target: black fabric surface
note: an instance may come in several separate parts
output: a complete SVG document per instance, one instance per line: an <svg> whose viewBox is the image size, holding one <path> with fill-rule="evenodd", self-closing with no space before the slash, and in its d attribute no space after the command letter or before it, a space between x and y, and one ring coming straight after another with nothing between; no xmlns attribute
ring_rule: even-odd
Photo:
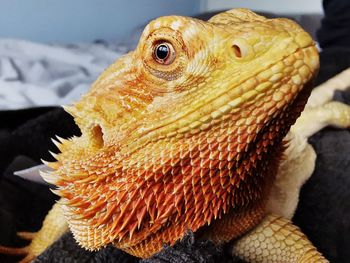
<svg viewBox="0 0 350 263"><path fill-rule="evenodd" d="M137 259L121 251L110 246L97 252L90 252L85 250L78 246L73 237L71 233L67 233L60 239L44 253L37 258L34 262L37 263L44 263L51 262L49 263L77 262L81 263L85 262L102 263L110 263L114 262L123 263L131 263L138 262Z"/></svg>
<svg viewBox="0 0 350 263"><path fill-rule="evenodd" d="M132 263L136 262L145 263L188 263L205 262L209 263L220 262L240 263L244 262L236 258L232 258L229 254L224 252L223 249L215 247L213 244L207 241L197 241L192 233L190 233L184 237L184 239L176 243L173 247L165 246L161 252L148 259L140 260L125 253L111 246L108 247L97 252L88 252L78 246L75 241L71 233L67 233L44 253L37 258L33 263L43 263L50 262L54 263L71 262L87 262L106 263L110 262L127 263Z"/></svg>
<svg viewBox="0 0 350 263"><path fill-rule="evenodd" d="M36 108L35 109L8 111L0 111L0 222L0 244L11 246L22 246L26 243L16 238L16 231L35 231L40 229L43 218L53 204L55 197L46 186L28 181L13 175L13 171L24 169L40 163L40 158L48 160L53 160L47 150L58 151L50 140L55 134L67 137L74 134L79 135L79 131L75 125L71 117L61 109L55 108ZM0 262L12 262L10 258L0 254Z"/></svg>
<svg viewBox="0 0 350 263"><path fill-rule="evenodd" d="M320 68L319 77L316 82L316 85L323 83L326 80L338 73L344 70L350 66L350 0L323 0L324 16L321 22L321 26L317 33L317 40L322 50L320 61L321 66Z"/></svg>
<svg viewBox="0 0 350 263"><path fill-rule="evenodd" d="M317 34L317 38L320 45L323 49L337 47L350 48L350 1L346 0L323 0L323 7L325 16L321 23L321 27Z"/></svg>

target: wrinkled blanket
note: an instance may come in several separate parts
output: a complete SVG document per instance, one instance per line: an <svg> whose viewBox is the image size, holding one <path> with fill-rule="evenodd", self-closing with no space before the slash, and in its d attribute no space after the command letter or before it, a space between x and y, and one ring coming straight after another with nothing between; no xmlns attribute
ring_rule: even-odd
<svg viewBox="0 0 350 263"><path fill-rule="evenodd" d="M78 99L89 87L105 68L122 55L128 51L127 47L123 45L114 43L106 43L102 42L89 44L61 45L48 45L31 42L23 40L5 39L0 39L0 109L15 109L32 107L37 106L50 106L68 104ZM132 44L127 46L131 48Z"/></svg>

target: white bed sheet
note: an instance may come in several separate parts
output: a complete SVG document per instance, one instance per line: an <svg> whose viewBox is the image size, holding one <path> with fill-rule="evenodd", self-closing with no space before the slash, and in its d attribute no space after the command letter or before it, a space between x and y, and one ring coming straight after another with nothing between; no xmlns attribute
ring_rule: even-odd
<svg viewBox="0 0 350 263"><path fill-rule="evenodd" d="M124 45L107 43L81 44L71 45L49 45L31 42L23 40L7 39L0 39L0 109L15 109L42 106L49 106L70 104L79 98L90 86L93 82L104 69L123 54L127 52L128 48Z"/></svg>

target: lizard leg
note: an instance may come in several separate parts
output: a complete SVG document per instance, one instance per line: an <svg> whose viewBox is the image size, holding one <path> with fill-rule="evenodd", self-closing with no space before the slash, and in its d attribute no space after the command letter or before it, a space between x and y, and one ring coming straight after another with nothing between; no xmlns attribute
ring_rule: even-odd
<svg viewBox="0 0 350 263"><path fill-rule="evenodd" d="M316 161L316 153L311 145L308 143L306 138L290 131L285 138L288 146L285 150L284 157L280 162L276 176L276 178L272 185L268 198L266 206L266 211L269 213L276 214L288 219L292 218L299 202L299 194L302 186L311 176L314 170Z"/></svg>
<svg viewBox="0 0 350 263"><path fill-rule="evenodd" d="M332 101L313 108L309 108L305 110L285 138L287 142L288 147L285 151L286 158L282 159L278 169L277 175L272 187L267 204L267 212L280 215L288 219L292 218L298 203L300 188L309 178L312 174L314 170L316 158L316 154L311 145L307 143L307 138L324 127L329 125L341 128L346 128L350 127L350 106L339 102Z"/></svg>
<svg viewBox="0 0 350 263"><path fill-rule="evenodd" d="M305 107L307 109L319 106L325 104L333 99L334 92L337 90L345 90L350 87L350 68L347 68L347 69L338 74L317 87L315 87L311 94Z"/></svg>
<svg viewBox="0 0 350 263"><path fill-rule="evenodd" d="M209 226L205 226L199 231L199 235L201 238L210 240L217 245L228 242L235 239L239 237L256 226L265 216L265 202L261 202L251 207L241 211L237 211L226 214L221 217L220 220L214 220Z"/></svg>
<svg viewBox="0 0 350 263"><path fill-rule="evenodd" d="M329 262L317 250L302 232L288 220L283 218L272 215L268 215L259 225L234 243L232 249L232 253L249 262L258 263L256 262L281 263L292 263L296 262L300 263L319 262L317 263Z"/></svg>
<svg viewBox="0 0 350 263"><path fill-rule="evenodd" d="M31 240L31 242L28 246L20 248L15 248L0 246L0 253L19 256L26 256L19 262L29 262L34 259L53 243L62 235L68 230L68 225L63 215L60 205L57 202L52 208L44 219L42 228L38 232L34 233L28 232L19 232L18 236L26 240Z"/></svg>
<svg viewBox="0 0 350 263"><path fill-rule="evenodd" d="M341 128L350 128L350 106L340 102L332 101L320 106L314 108L310 108L306 109L291 128L291 131L297 134L299 134L307 138L318 131L327 126L333 126Z"/></svg>

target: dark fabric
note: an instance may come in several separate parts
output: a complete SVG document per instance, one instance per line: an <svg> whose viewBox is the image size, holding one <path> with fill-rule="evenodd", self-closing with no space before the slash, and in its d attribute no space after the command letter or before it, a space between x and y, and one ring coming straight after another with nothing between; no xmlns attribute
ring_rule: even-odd
<svg viewBox="0 0 350 263"><path fill-rule="evenodd" d="M60 239L44 253L37 258L33 263L45 263L49 262L51 263L76 262L83 263L87 262L92 263L116 263L114 262L123 263L131 263L138 262L138 260L121 251L110 246L97 252L90 252L85 250L78 246L71 233L67 233Z"/></svg>
<svg viewBox="0 0 350 263"><path fill-rule="evenodd" d="M350 152L350 132L345 130L328 129L313 136L310 140L316 151L318 153L316 167L314 174L302 189L300 198L301 202L298 207L294 220L295 224L301 227L302 231L307 235L318 249L332 262L348 262L350 255Z"/></svg>
<svg viewBox="0 0 350 263"><path fill-rule="evenodd" d="M317 160L315 170L313 175L303 187L300 196L301 201L299 204L293 220L311 240L318 249L332 262L348 262L350 255L350 150L350 134L349 130L343 130L327 128L312 136L309 140L317 153ZM334 98L339 101L350 104L350 90L346 92L336 92Z"/></svg>
<svg viewBox="0 0 350 263"><path fill-rule="evenodd" d="M225 251L225 247L215 247L211 242L207 241L200 241L196 239L193 233L188 233L184 238L184 239L176 243L173 247L165 246L162 251L150 258L140 261L143 263L156 263L160 262L165 263L193 263L200 262L213 263L217 262L228 263L245 263L238 258L234 258L229 254L227 248Z"/></svg>
<svg viewBox="0 0 350 263"><path fill-rule="evenodd" d="M350 0L323 0L324 16L322 20L320 29L317 32L317 40L322 49L320 56L320 63L321 65L318 80L317 78L316 85L317 85L322 83L328 79L346 69L350 66Z"/></svg>
<svg viewBox="0 0 350 263"><path fill-rule="evenodd" d="M293 220L303 231L323 254L332 262L348 262L350 254L350 153L350 135L349 130L340 130L327 128L311 137L310 141L317 153L317 160L314 173L301 190L300 201L295 216ZM320 72L315 84L320 84L333 76L350 67L350 0L324 0L323 5L325 14L320 28L317 33L317 39L322 49L320 56ZM350 91L335 94L335 99L350 104Z"/></svg>
<svg viewBox="0 0 350 263"><path fill-rule="evenodd" d="M321 65L318 77L316 80L315 85L317 85L321 84L330 78L346 69L350 66L350 46L349 44L349 48L339 47L325 48L320 54L320 65Z"/></svg>
<svg viewBox="0 0 350 263"><path fill-rule="evenodd" d="M53 160L48 150L57 152L57 148L51 143L51 139L56 135L63 137L67 137L74 134L79 135L79 130L75 125L72 118L62 109L44 108L33 108L35 109L24 110L6 111L0 112L1 121L0 132L0 174L2 174L8 163L12 161L17 155L21 155L30 156L34 161L39 162L41 158L47 160Z"/></svg>
<svg viewBox="0 0 350 263"><path fill-rule="evenodd" d="M323 49L337 47L350 48L350 0L324 0L323 3L324 13L325 15L321 23L321 27L317 34L317 38L320 44Z"/></svg>
<svg viewBox="0 0 350 263"><path fill-rule="evenodd" d="M82 262L105 263L111 262L124 263L132 263L136 262L145 263L197 263L195 262L210 263L218 262L223 263L240 263L244 262L236 258L232 258L229 254L218 248L208 241L199 241L195 239L194 235L190 233L172 247L166 246L164 248L161 252L146 260L140 260L125 253L111 246L108 247L96 252L88 252L77 245L71 233L67 233L45 252L36 259L33 263L44 263L48 262L52 263L75 262Z"/></svg>
<svg viewBox="0 0 350 263"><path fill-rule="evenodd" d="M71 117L61 109L57 108L35 108L26 110L0 111L0 217L0 244L11 246L22 246L26 243L19 239L15 235L16 231L35 231L40 229L43 218L53 204L55 198L47 186L42 185L28 181L13 175L13 171L24 169L40 163L40 158L52 161L52 157L48 153L49 149L57 153L57 150L50 140L55 134L65 137L75 134L79 135L79 131L75 125ZM0 254L0 262L11 262L10 258Z"/></svg>

